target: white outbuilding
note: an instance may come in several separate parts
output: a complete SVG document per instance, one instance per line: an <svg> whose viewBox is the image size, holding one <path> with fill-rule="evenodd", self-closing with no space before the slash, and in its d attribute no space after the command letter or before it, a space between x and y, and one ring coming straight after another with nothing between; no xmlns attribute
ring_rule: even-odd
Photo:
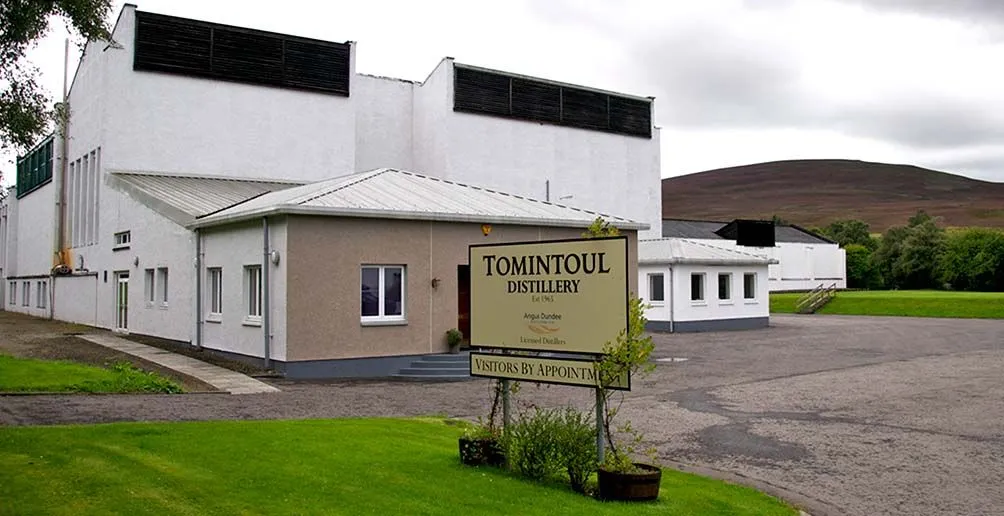
<svg viewBox="0 0 1004 516"><path fill-rule="evenodd" d="M648 330L668 332L692 332L753 329L767 327L769 323L769 306L768 267L778 261L768 257L681 238L666 238L639 241L639 282L640 296L650 307L646 312Z"/></svg>

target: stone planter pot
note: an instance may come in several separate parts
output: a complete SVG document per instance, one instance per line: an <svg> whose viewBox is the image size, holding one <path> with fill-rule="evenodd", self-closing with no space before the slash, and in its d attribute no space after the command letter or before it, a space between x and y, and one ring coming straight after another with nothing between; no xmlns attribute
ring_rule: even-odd
<svg viewBox="0 0 1004 516"><path fill-rule="evenodd" d="M638 470L629 473L608 471L602 469L598 470L598 478L599 498L603 500L620 501L648 501L658 499L662 470L648 464L634 463Z"/></svg>

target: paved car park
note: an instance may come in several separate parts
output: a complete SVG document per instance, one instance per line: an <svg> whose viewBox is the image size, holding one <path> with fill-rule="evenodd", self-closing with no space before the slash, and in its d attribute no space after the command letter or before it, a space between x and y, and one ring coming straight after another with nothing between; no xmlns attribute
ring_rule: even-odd
<svg viewBox="0 0 1004 516"><path fill-rule="evenodd" d="M658 366L652 375L636 381L621 410L646 435L664 460L693 465L782 494L820 514L879 515L1004 515L1004 320L975 320L820 316L775 316L768 330L655 336ZM141 396L0 396L0 424L43 424L104 421L290 418L313 417L443 415L473 417L485 413L489 395L485 380L467 382L431 383L373 381L276 382L283 392L251 395L206 394ZM592 394L585 388L525 385L518 397L521 401L555 406L569 401L588 408Z"/></svg>

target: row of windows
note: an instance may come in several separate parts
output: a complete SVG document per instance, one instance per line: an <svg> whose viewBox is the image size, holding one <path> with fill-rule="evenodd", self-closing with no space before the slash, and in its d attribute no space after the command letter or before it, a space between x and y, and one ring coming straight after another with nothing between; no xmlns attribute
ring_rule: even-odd
<svg viewBox="0 0 1004 516"><path fill-rule="evenodd" d="M52 179L54 151L54 136L50 135L33 149L24 156L18 159L16 165L17 178L16 189L16 196L20 198L44 184L48 183Z"/></svg>
<svg viewBox="0 0 1004 516"><path fill-rule="evenodd" d="M168 268L164 267L154 269L152 268L145 269L144 280L144 297L148 308L158 304L163 308L167 308L169 296L168 297L169 273Z"/></svg>
<svg viewBox="0 0 1004 516"><path fill-rule="evenodd" d="M35 282L35 295L36 303L35 308L47 309L49 293L47 280L40 280ZM22 306L27 307L31 306L32 285L32 281L22 281L21 286L21 302ZM8 303L13 306L17 305L18 281L9 281L9 290Z"/></svg>
<svg viewBox="0 0 1004 516"><path fill-rule="evenodd" d="M261 264L243 266L243 315L245 324L260 324L263 311L263 292L262 269ZM221 322L224 307L223 300L223 294L224 284L222 267L208 267L207 272L207 288L206 292L207 310L206 321Z"/></svg>
<svg viewBox="0 0 1004 516"><path fill-rule="evenodd" d="M101 149L97 148L69 163L67 174L67 228L72 247L78 247L97 244L99 229L98 205L101 176L100 162L101 158Z"/></svg>
<svg viewBox="0 0 1004 516"><path fill-rule="evenodd" d="M664 274L648 274L649 288L649 302L665 302L665 285ZM693 273L690 279L690 297L692 301L705 301L705 290L706 273ZM718 300L732 300L732 273L719 273L718 278ZM743 273L743 298L747 300L756 299L756 273Z"/></svg>

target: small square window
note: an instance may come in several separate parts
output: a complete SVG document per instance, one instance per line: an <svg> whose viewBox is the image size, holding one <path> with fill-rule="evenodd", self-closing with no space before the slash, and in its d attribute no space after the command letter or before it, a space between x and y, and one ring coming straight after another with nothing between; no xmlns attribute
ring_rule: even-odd
<svg viewBox="0 0 1004 516"><path fill-rule="evenodd" d="M649 301L654 302L665 302L664 289L664 274L648 274L649 286Z"/></svg>
<svg viewBox="0 0 1004 516"><path fill-rule="evenodd" d="M361 270L361 320L374 322L385 321L405 321L405 266L364 266Z"/></svg>
<svg viewBox="0 0 1004 516"><path fill-rule="evenodd" d="M29 281L22 281L22 306L26 307L30 306L31 288Z"/></svg>
<svg viewBox="0 0 1004 516"><path fill-rule="evenodd" d="M246 309L245 318L245 323L255 325L260 324L262 315L262 298L263 294L262 275L262 270L261 265L248 265L244 267L244 297Z"/></svg>
<svg viewBox="0 0 1004 516"><path fill-rule="evenodd" d="M208 268L209 315L206 319L217 321L221 320L222 316L222 292L223 288L222 279L222 268L216 267Z"/></svg>
<svg viewBox="0 0 1004 516"><path fill-rule="evenodd" d="M144 274L144 294L145 300L148 306L152 306L155 302L156 296L154 287L155 287L155 269L145 269Z"/></svg>
<svg viewBox="0 0 1004 516"><path fill-rule="evenodd" d="M731 299L731 274L718 274L718 300L727 300Z"/></svg>
<svg viewBox="0 0 1004 516"><path fill-rule="evenodd" d="M38 281L36 284L37 293L36 291L36 307L44 309L47 308L48 291L47 286L47 281Z"/></svg>
<svg viewBox="0 0 1004 516"><path fill-rule="evenodd" d="M744 299L751 300L756 298L756 273L744 273Z"/></svg>
<svg viewBox="0 0 1004 516"><path fill-rule="evenodd" d="M131 231L122 231L114 234L113 250L125 249L129 249L131 242Z"/></svg>
<svg viewBox="0 0 1004 516"><path fill-rule="evenodd" d="M17 282L12 280L9 284L9 290L8 303L11 305L16 305L17 299Z"/></svg>
<svg viewBox="0 0 1004 516"><path fill-rule="evenodd" d="M704 274L691 274L691 301L704 301Z"/></svg>

